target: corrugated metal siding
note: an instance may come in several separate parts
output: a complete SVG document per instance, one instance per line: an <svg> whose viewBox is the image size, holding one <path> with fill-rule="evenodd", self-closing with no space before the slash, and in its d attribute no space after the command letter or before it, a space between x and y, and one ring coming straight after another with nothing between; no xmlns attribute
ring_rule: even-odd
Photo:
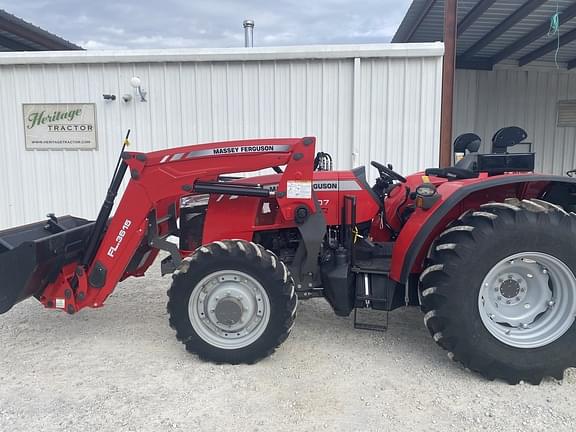
<svg viewBox="0 0 576 432"><path fill-rule="evenodd" d="M353 164L368 164L371 159L393 163L402 173L437 165L439 134L441 63L440 53L429 57L387 57L380 54L375 58L306 59L255 61L212 61L64 64L0 65L0 141L4 150L0 163L0 200L3 209L0 213L0 229L41 219L49 212L94 218L106 191L123 136L129 127L134 150L145 151L218 140L313 135L318 137L318 149L332 153L337 168L350 168ZM43 103L47 102L95 102L97 112L98 149L87 151L25 151L21 103ZM136 96L130 103L121 102L121 95L134 92L128 81L135 75L141 76L143 88L148 92L148 102L142 104ZM116 102L103 101L103 93L118 95Z"/></svg>
<svg viewBox="0 0 576 432"><path fill-rule="evenodd" d="M489 152L491 147L491 139L495 131L502 127L516 125L525 129L529 135L527 141L532 143L532 149L536 154L536 168L539 172L561 174L570 169L576 168L576 127L557 127L557 105L559 100L576 99L576 74L563 71L502 69L491 72L458 70L456 76L454 123L454 136L467 132L475 132L483 138L482 152Z"/></svg>

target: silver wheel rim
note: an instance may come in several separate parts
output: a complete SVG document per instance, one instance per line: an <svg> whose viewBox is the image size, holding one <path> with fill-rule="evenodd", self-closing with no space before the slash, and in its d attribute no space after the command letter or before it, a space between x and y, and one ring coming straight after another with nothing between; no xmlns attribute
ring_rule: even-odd
<svg viewBox="0 0 576 432"><path fill-rule="evenodd" d="M484 279L479 293L478 304L481 319L486 329L500 341L510 346L520 348L535 348L547 345L561 337L573 324L576 314L576 279L573 273L560 259L544 253L536 252L524 252L509 256L496 264L488 273Z"/></svg>
<svg viewBox="0 0 576 432"><path fill-rule="evenodd" d="M222 349L240 349L253 343L264 333L270 318L270 303L268 295L261 284L254 278L242 272L234 270L223 270L211 274L202 279L194 289L190 297L188 308L190 321L197 334L205 341L211 345Z"/></svg>

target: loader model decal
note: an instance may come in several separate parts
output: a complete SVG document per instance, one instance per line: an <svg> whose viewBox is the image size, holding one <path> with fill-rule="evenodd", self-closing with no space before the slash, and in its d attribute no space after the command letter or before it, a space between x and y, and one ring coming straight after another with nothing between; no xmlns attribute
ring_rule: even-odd
<svg viewBox="0 0 576 432"><path fill-rule="evenodd" d="M110 247L108 250L107 255L112 258L114 258L115 254L118 250L121 244L124 239L127 232L132 223L132 221L128 219L126 219L124 223L115 240L115 245Z"/></svg>

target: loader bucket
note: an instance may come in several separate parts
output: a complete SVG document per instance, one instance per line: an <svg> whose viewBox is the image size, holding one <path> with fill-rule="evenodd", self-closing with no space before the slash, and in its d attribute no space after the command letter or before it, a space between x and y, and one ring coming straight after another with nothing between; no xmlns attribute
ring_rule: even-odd
<svg viewBox="0 0 576 432"><path fill-rule="evenodd" d="M71 216L64 216L48 222L44 221L0 231L0 314L7 312L16 304L32 296L39 297L49 283L54 282L63 266L70 263L80 260L92 227L95 223Z"/></svg>

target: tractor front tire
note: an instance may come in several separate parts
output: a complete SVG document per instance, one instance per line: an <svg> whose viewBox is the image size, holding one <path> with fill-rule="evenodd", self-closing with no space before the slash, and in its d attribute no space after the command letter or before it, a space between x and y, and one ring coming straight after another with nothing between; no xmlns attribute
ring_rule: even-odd
<svg viewBox="0 0 576 432"><path fill-rule="evenodd" d="M425 324L438 345L449 351L450 357L489 379L502 379L513 385L522 381L537 384L546 376L562 379L566 368L576 366L576 258L576 218L559 207L540 200L516 200L503 203L487 203L480 210L468 212L440 235L431 248L428 266L420 276L420 295Z"/></svg>
<svg viewBox="0 0 576 432"><path fill-rule="evenodd" d="M187 350L205 360L218 363L241 364L252 364L270 355L288 336L294 324L297 302L293 281L286 266L273 253L254 243L240 240L226 240L207 244L197 249L191 256L186 258L173 275L173 282L169 292L168 310L171 327L176 330L177 339L185 344Z"/></svg>

